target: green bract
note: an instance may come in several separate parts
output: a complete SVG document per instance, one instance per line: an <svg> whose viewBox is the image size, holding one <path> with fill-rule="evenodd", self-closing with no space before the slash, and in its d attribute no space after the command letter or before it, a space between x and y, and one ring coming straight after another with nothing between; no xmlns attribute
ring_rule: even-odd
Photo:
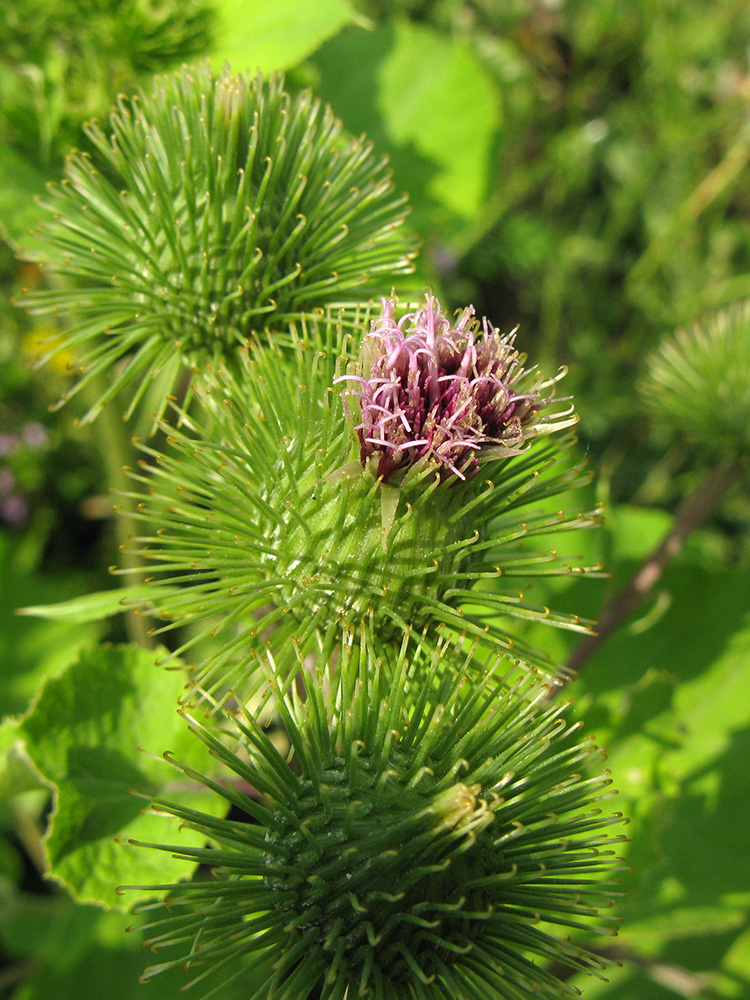
<svg viewBox="0 0 750 1000"><path fill-rule="evenodd" d="M712 455L750 455L750 302L742 302L710 315L666 340L649 359L647 375L640 387L652 410L676 430L685 434Z"/></svg>
<svg viewBox="0 0 750 1000"><path fill-rule="evenodd" d="M121 101L110 117L111 136L94 124L87 130L97 158L75 153L68 162L65 182L49 192L48 207L55 213L29 254L51 272L74 279L75 288L44 292L31 298L32 309L66 311L70 325L50 353L72 348L79 377L68 396L106 371L111 379L88 415L130 382L136 384L131 411L157 372L163 380L164 402L183 366L233 361L240 346L257 331L283 331L289 320L322 305L368 296L373 278L388 284L393 275L410 270L414 241L403 233L404 198L396 197L387 167L365 141L343 137L340 122L307 92L291 98L279 77L250 79L225 71L216 79L205 65L158 79L153 93Z"/></svg>
<svg viewBox="0 0 750 1000"><path fill-rule="evenodd" d="M284 723L292 749L283 757L251 715L232 715L232 730L240 735L235 750L194 722L193 729L232 773L230 781L215 782L183 766L186 777L208 784L234 808L236 819L216 819L158 798L153 806L205 835L208 847L199 849L177 843L148 845L210 867L214 875L171 886L144 886L140 890L171 890L166 907L149 926L151 948L178 954L146 971L146 978L175 965L197 971L199 981L239 958L247 960L241 976L260 970L247 1000L352 1000L467 1000L547 998L579 995L536 961L560 963L600 975L608 963L558 933L614 933L612 918L597 915L612 903L612 872L620 865L611 847L625 838L605 832L621 815L603 815L600 803L612 796L608 772L584 778L580 770L601 762L602 752L563 721L563 706L543 707L549 689L528 678L492 680L492 669L483 677L452 645L430 651L416 642L403 642L392 678L385 676L373 651L351 642L343 640L338 665L300 668L297 681L282 692L272 665L267 668L269 694ZM221 997L223 983L206 996Z"/></svg>
<svg viewBox="0 0 750 1000"><path fill-rule="evenodd" d="M534 576L592 572L600 567L572 567L543 545L546 534L594 525L597 515L551 511L547 500L588 480L582 468L564 460L573 439L568 433L569 407L543 415L535 429L541 436L520 453L484 461L476 473L463 479L441 475L442 465L426 456L411 467L396 485L385 483L362 465L358 438L346 414L340 373L356 355L333 318L305 328L296 348L298 374L296 387L272 346L250 351L245 377L217 371L212 387L199 391L203 411L180 426L164 428L168 435L165 449L141 446L150 459L136 476L145 484L135 515L146 527L133 540L131 548L148 562L156 586L152 606L167 623L156 631L200 623L180 649L215 636L213 649L197 669L197 681L213 695L229 687L242 698L253 690L252 652L270 645L280 669L295 664L295 649L331 655L343 624L374 636L383 645L399 643L403 628L434 630L441 623L554 674L557 666L540 651L527 647L508 626L508 618L543 620L569 629L588 630L579 618L527 603L522 589ZM317 344L338 342L338 350L321 351Z"/></svg>

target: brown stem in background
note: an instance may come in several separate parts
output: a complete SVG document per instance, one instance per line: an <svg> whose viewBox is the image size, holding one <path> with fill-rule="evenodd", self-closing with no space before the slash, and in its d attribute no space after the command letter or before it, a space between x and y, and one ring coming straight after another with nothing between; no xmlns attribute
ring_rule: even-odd
<svg viewBox="0 0 750 1000"><path fill-rule="evenodd" d="M655 958L644 956L619 945L601 948L589 945L587 950L607 960L611 960L620 965L631 965L643 971L652 981L673 991L679 997L700 997L706 1000L718 1000L718 994L709 988L713 977L711 973L694 971L675 964L668 964ZM554 963L549 971L563 982L567 982L575 975L576 970L561 963Z"/></svg>
<svg viewBox="0 0 750 1000"><path fill-rule="evenodd" d="M712 471L704 483L693 493L684 499L677 510L672 527L655 551L645 561L623 590L605 607L597 626L597 633L586 637L573 652L567 664L567 669L574 676L627 616L637 607L659 579L666 565L681 551L688 536L706 520L716 507L739 473L739 464L734 460L723 460Z"/></svg>

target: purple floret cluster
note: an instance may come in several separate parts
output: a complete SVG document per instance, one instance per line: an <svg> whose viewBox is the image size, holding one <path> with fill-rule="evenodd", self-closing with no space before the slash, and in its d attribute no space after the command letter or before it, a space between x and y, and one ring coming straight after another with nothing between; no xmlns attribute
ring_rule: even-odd
<svg viewBox="0 0 750 1000"><path fill-rule="evenodd" d="M485 318L480 328L470 305L452 323L433 296L427 295L423 306L396 319L396 302L383 298L381 314L373 321L361 354L361 373L342 377L354 385L346 394L360 399L358 430L362 463L385 481L425 457L437 462L442 475L465 479L479 468L479 452L492 447L494 456L516 454L524 448L529 420L542 404L537 392L516 393L513 387L524 372L522 355L514 348L515 332L501 336Z"/></svg>

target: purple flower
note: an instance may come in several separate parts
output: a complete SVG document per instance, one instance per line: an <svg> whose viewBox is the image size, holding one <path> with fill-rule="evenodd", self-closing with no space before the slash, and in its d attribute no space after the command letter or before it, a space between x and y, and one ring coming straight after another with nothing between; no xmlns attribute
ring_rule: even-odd
<svg viewBox="0 0 750 1000"><path fill-rule="evenodd" d="M19 439L18 435L12 432L0 434L0 456L11 456L17 452L19 447Z"/></svg>
<svg viewBox="0 0 750 1000"><path fill-rule="evenodd" d="M28 513L28 507L25 500L21 497L14 494L3 498L0 502L0 520L13 527L21 526L26 520Z"/></svg>
<svg viewBox="0 0 750 1000"><path fill-rule="evenodd" d="M529 420L542 405L538 391L516 392L513 387L524 373L522 356L514 347L515 331L502 337L485 318L480 329L471 305L462 311L453 326L435 298L427 294L424 305L395 321L395 301L383 298L381 315L373 321L360 356L362 374L342 376L357 385L345 395L359 397L361 420L356 426L360 442L362 463L385 481L425 457L439 463L443 477L453 474L463 480L478 469L479 452L491 450L492 457L516 454L524 448Z"/></svg>
<svg viewBox="0 0 750 1000"><path fill-rule="evenodd" d="M36 421L32 421L25 424L22 431L22 437L25 444L32 450L38 450L46 446L48 439L47 432L43 425Z"/></svg>

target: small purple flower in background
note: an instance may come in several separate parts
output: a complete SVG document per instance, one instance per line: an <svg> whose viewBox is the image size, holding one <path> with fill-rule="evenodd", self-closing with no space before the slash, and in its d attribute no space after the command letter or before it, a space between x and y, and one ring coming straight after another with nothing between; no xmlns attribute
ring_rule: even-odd
<svg viewBox="0 0 750 1000"><path fill-rule="evenodd" d="M9 457L15 454L18 450L20 442L18 435L12 432L0 433L0 457Z"/></svg>
<svg viewBox="0 0 750 1000"><path fill-rule="evenodd" d="M49 442L47 431L41 423L32 420L25 423L20 429L16 427L0 433L0 527L21 528L28 520L30 508L30 496L39 492L44 473L40 459L30 453L46 450Z"/></svg>
<svg viewBox="0 0 750 1000"><path fill-rule="evenodd" d="M360 354L361 374L346 375L341 378L357 384L345 395L359 397L361 420L356 426L360 442L362 463L384 480L427 456L441 465L443 476L451 474L463 479L478 469L478 452L491 450L491 458L518 454L528 441L531 418L548 401L540 399L539 384L522 393L513 388L524 373L524 357L514 348L515 332L501 336L485 318L480 327L469 305L452 324L433 295L426 295L424 306L395 320L396 301L382 298L382 313L373 322Z"/></svg>
<svg viewBox="0 0 750 1000"><path fill-rule="evenodd" d="M22 526L28 516L28 506L23 498L15 492L16 488L16 481L14 475L9 469L0 466L0 523L10 527L17 527Z"/></svg>
<svg viewBox="0 0 750 1000"><path fill-rule="evenodd" d="M40 423L36 421L32 421L25 424L22 430L22 438L27 447L32 450L39 450L45 447L48 442L48 435L44 426Z"/></svg>
<svg viewBox="0 0 750 1000"><path fill-rule="evenodd" d="M25 522L28 515L28 506L23 498L17 495L13 495L0 500L0 520L11 527L21 527Z"/></svg>
<svg viewBox="0 0 750 1000"><path fill-rule="evenodd" d="M15 478L10 470L4 467L0 467L0 499L3 499L12 494L15 487Z"/></svg>

